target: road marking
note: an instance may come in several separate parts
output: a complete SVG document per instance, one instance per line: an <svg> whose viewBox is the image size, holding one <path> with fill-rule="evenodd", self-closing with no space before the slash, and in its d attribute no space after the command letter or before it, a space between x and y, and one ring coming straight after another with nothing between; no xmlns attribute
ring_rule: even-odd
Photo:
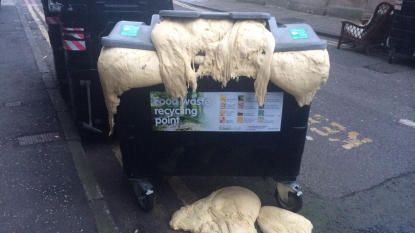
<svg viewBox="0 0 415 233"><path fill-rule="evenodd" d="M344 141L344 142L348 143L342 146L342 147L346 149L351 149L355 147L357 147L365 143L371 142L373 141L369 138L365 138L361 140L357 139L357 137L359 134L358 132L354 131L350 132L348 134L349 139Z"/></svg>
<svg viewBox="0 0 415 233"><path fill-rule="evenodd" d="M359 146L365 143L372 142L372 139L368 138L365 138L361 140L357 139L359 133L355 131L348 132L348 137L345 141L335 137L329 137L327 136L341 133L346 131L346 127L336 122L332 122L328 119L316 113L313 117L309 117L308 122L309 127L310 125L310 131L314 132L319 135L324 137L328 137L328 139L331 142L345 142L347 143L341 146L346 149L351 149ZM330 126L323 126L319 129L315 127L311 127L312 125L321 124L328 124L330 122ZM415 128L415 122L414 125Z"/></svg>
<svg viewBox="0 0 415 233"><path fill-rule="evenodd" d="M187 5L187 4L173 0L173 3L179 6L189 9L197 11L207 12L207 10L197 7Z"/></svg>
<svg viewBox="0 0 415 233"><path fill-rule="evenodd" d="M415 128L415 122L409 121L411 120L404 119L400 119L399 122L400 123L410 127Z"/></svg>
<svg viewBox="0 0 415 233"><path fill-rule="evenodd" d="M40 19L37 16L33 10L32 5L28 3L28 0L24 0L30 13L32 17L36 23L43 36L50 45L50 42L48 34L45 28L42 24ZM43 23L44 21L44 17L43 12L42 14L37 6L38 5L34 5L35 10L39 13L40 12L39 16L40 14L41 18L43 14Z"/></svg>
<svg viewBox="0 0 415 233"><path fill-rule="evenodd" d="M341 131L345 131L346 128L343 126L335 122L331 122L330 125L339 129L336 129L338 130L327 127L322 127L322 128L324 131L318 129L314 127L310 128L311 131L315 132L320 135L323 136L327 136L331 134L339 133ZM313 122L319 122L317 121L313 120L315 121Z"/></svg>
<svg viewBox="0 0 415 233"><path fill-rule="evenodd" d="M39 5L33 5L34 10L37 12L41 19L39 19L45 23L45 15L41 11L38 6Z"/></svg>

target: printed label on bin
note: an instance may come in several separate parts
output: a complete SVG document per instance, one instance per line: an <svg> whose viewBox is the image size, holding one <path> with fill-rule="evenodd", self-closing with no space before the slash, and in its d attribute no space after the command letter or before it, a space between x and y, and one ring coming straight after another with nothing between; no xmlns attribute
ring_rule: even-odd
<svg viewBox="0 0 415 233"><path fill-rule="evenodd" d="M308 37L308 35L305 29L303 28L300 28L296 29L291 29L289 30L291 35L293 39L307 39Z"/></svg>
<svg viewBox="0 0 415 233"><path fill-rule="evenodd" d="M211 131L222 132L226 131L233 132L261 132L280 131L283 103L283 92L270 92L266 94L264 106L260 107L256 101L254 92L197 92L189 93L183 100L183 108L181 111L179 98L172 98L167 92L157 92L150 92L151 109L152 127L153 131Z"/></svg>
<svg viewBox="0 0 415 233"><path fill-rule="evenodd" d="M124 36L137 36L139 28L141 27L138 26L128 25L124 25L121 31L121 35Z"/></svg>

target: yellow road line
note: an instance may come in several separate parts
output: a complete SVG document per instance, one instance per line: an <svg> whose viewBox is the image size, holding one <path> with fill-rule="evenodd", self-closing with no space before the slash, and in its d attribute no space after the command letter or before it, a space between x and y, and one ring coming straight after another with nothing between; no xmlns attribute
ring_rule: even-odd
<svg viewBox="0 0 415 233"><path fill-rule="evenodd" d="M32 17L36 23L43 36L47 41L50 45L50 42L48 34L45 28L38 17L37 16L33 10L33 9L31 5L27 5L29 11ZM44 17L44 15L42 13L38 15L43 15L43 19ZM37 7L36 5L35 7Z"/></svg>
<svg viewBox="0 0 415 233"><path fill-rule="evenodd" d="M42 21L45 22L45 15L41 11L37 5L34 5L34 8L37 13L38 13L41 18Z"/></svg>

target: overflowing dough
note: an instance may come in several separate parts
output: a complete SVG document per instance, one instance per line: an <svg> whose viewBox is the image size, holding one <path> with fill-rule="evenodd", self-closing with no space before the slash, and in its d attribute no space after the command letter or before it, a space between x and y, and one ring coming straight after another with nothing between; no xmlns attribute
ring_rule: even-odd
<svg viewBox="0 0 415 233"><path fill-rule="evenodd" d="M228 81L243 76L255 79L254 86L258 103L262 107L269 80L295 97L300 106L309 105L320 85L325 83L328 77L330 67L328 54L326 50L318 50L283 52L274 53L275 40L272 34L267 30L263 21L248 20L244 21L201 19L163 19L160 23L155 25L151 37L157 52L134 49L103 47L98 62L98 68L110 119L111 133L113 126L113 117L120 102L118 98L123 92L133 88L144 87L164 83L167 92L174 97L182 98L187 92L189 87L196 91L198 78L208 76L221 83L225 87Z"/></svg>
<svg viewBox="0 0 415 233"><path fill-rule="evenodd" d="M306 51L295 51L274 53L271 68L271 72L270 81L295 97L300 107L304 105L309 105L320 86L327 82L330 67L329 56L327 50L308 50Z"/></svg>
<svg viewBox="0 0 415 233"><path fill-rule="evenodd" d="M184 206L179 210L174 213L170 222L170 227L175 230L191 231L193 233L257 233L254 224L259 214L261 203L257 195L246 188L236 187L228 187L216 191L207 197L198 201L191 205Z"/></svg>
<svg viewBox="0 0 415 233"><path fill-rule="evenodd" d="M300 215L287 210L275 207L269 206L265 206L260 209L259 216L257 220L261 230L264 233L311 233L313 228L312 224L309 220L304 217Z"/></svg>
<svg viewBox="0 0 415 233"><path fill-rule="evenodd" d="M227 81L243 76L256 78L255 83L256 99L261 107L264 101L266 91L269 80L271 62L275 44L275 40L272 34L265 26L265 22L249 20L241 21L206 19L175 19L167 18L155 26L152 32L151 39L157 51L160 61L160 69L162 78L167 92L174 97L183 97L187 92L189 85L195 92L197 87L197 77L202 76L209 76L226 86ZM192 65L199 60L194 58L199 54L205 54L204 61L200 63L197 72Z"/></svg>
<svg viewBox="0 0 415 233"><path fill-rule="evenodd" d="M114 124L114 115L117 111L117 107L120 102L119 96L124 92L134 88L151 86L162 83L159 68L159 59L155 51L140 50L124 48L103 47L98 62L98 69L107 109L109 115L110 133L112 133Z"/></svg>

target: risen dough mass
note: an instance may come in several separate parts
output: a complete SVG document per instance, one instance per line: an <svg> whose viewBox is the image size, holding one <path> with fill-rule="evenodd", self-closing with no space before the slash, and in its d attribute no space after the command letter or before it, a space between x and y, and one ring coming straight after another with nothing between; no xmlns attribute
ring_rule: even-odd
<svg viewBox="0 0 415 233"><path fill-rule="evenodd" d="M170 227L175 230L191 231L193 233L257 233L254 224L259 214L261 203L257 195L248 189L240 187L228 187L216 191L207 197L198 201L191 205L184 206L179 210L174 213L170 222Z"/></svg>
<svg viewBox="0 0 415 233"><path fill-rule="evenodd" d="M152 33L152 41L158 52L133 49L103 47L98 62L98 69L109 114L111 132L113 125L113 116L119 103L118 95L132 88L151 86L163 82L167 92L176 97L183 97L187 92L189 86L195 91L197 87L197 78L210 75L214 80L221 82L224 87L229 80L242 76L255 78L254 86L258 103L262 106L268 83L270 81L294 96L300 106L309 105L320 85L325 83L328 77L330 67L328 54L326 50L318 50L283 52L273 53L275 42L274 38L262 21L244 21L197 19L164 19L155 26Z"/></svg>
<svg viewBox="0 0 415 233"><path fill-rule="evenodd" d="M270 67L275 44L275 40L271 32L265 28L265 21L257 21L249 20L241 21L206 19L172 19L168 18L162 20L160 24L155 25L151 35L151 39L157 51L160 61L160 66L161 76L167 92L174 97L183 97L186 93L189 85L195 92L197 87L197 77L202 76L210 76L215 80L220 81L224 87L230 79L238 78L240 76L255 77L255 84L256 98L260 106L262 106L268 83L270 74ZM191 66L196 61L195 56L200 53L205 54L204 62L200 64L197 71Z"/></svg>
<svg viewBox="0 0 415 233"><path fill-rule="evenodd" d="M259 216L257 220L261 230L264 233L312 233L313 226L309 220L300 215L287 210L275 207L269 206L265 206L260 209Z"/></svg>

